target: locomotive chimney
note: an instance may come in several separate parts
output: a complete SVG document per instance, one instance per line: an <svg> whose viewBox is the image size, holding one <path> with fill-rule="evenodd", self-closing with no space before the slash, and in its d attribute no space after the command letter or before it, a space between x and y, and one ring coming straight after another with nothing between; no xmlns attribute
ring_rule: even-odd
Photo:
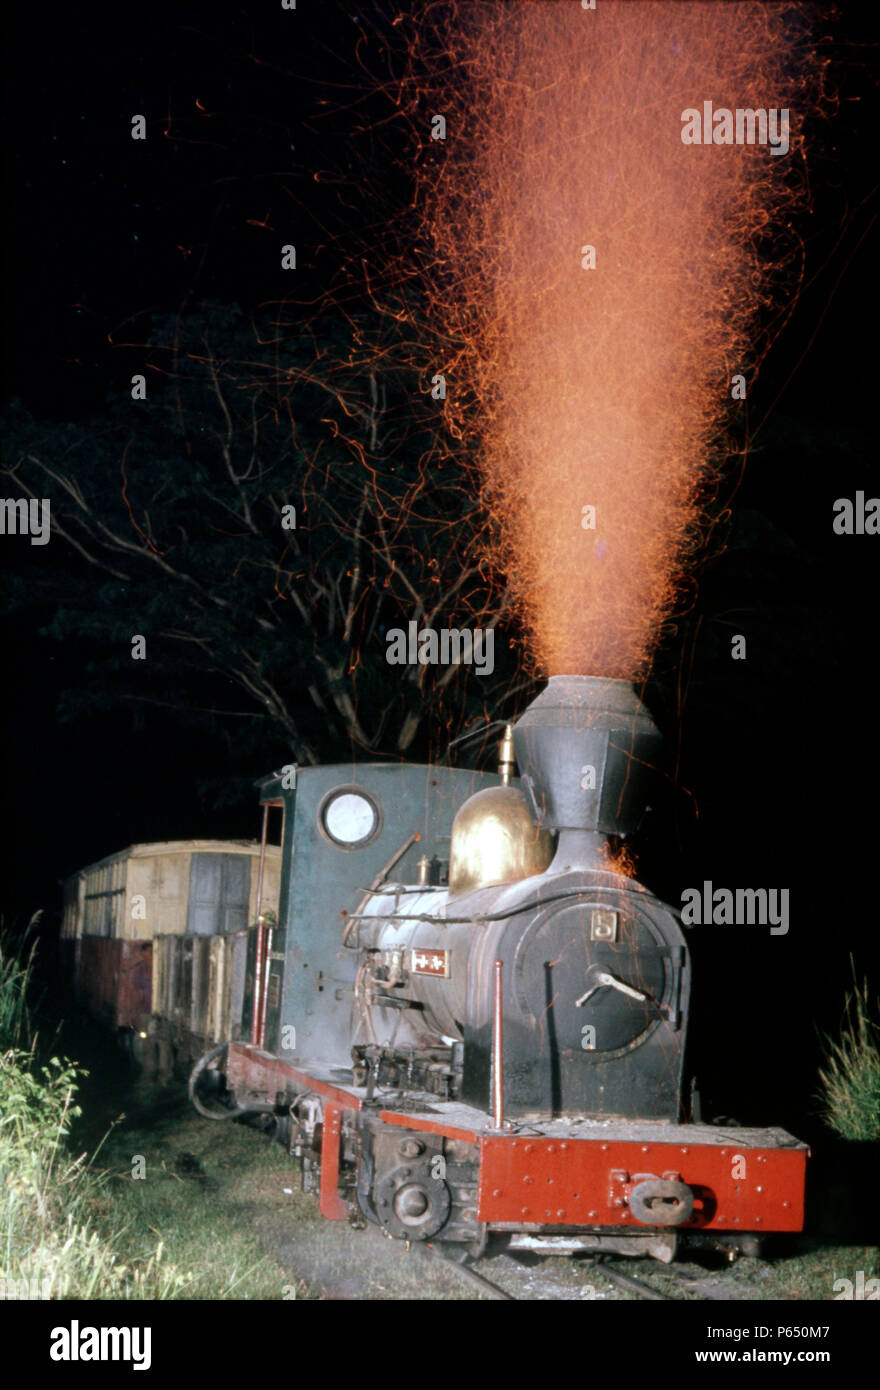
<svg viewBox="0 0 880 1390"><path fill-rule="evenodd" d="M514 727L514 746L522 783L539 827L560 834L553 868L609 868L604 851L608 836L627 837L638 825L644 813L663 741L648 711L628 681L598 677L561 675L550 677L548 685L529 706Z"/></svg>

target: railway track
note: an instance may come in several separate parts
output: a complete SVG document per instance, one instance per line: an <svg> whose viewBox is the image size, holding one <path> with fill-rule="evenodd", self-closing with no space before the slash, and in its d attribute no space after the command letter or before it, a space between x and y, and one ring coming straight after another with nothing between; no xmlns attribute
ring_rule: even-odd
<svg viewBox="0 0 880 1390"><path fill-rule="evenodd" d="M491 1298L503 1301L535 1301L535 1296L524 1287L518 1292L512 1292L466 1263L462 1264L450 1259L429 1246L422 1246L422 1252L431 1260L442 1265L463 1281ZM686 1293L676 1298L652 1285L620 1270L613 1264L599 1256L587 1262L602 1278L615 1286L649 1301L697 1301ZM663 1266L663 1277L681 1284L683 1277L668 1267ZM525 1278L526 1267L513 1260L519 1267Z"/></svg>
<svg viewBox="0 0 880 1390"><path fill-rule="evenodd" d="M438 1253L433 1247L427 1245L420 1248L426 1256L431 1260L449 1270L459 1278L494 1299L502 1301L519 1301L517 1295L511 1294L467 1264L462 1264Z"/></svg>

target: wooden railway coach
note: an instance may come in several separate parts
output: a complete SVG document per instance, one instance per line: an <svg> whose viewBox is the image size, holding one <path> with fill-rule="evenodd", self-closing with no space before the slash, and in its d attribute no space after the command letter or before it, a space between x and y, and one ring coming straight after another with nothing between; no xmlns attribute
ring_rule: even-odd
<svg viewBox="0 0 880 1390"><path fill-rule="evenodd" d="M230 1036L230 1013L240 1017L249 927L264 908L268 914L277 909L281 850L266 844L260 876L260 844L251 841L201 839L133 845L69 876L63 883L62 963L78 1002L107 1024L125 1035L143 1033L151 1015L161 1015L164 1033L183 1062L188 1060L217 1038Z"/></svg>

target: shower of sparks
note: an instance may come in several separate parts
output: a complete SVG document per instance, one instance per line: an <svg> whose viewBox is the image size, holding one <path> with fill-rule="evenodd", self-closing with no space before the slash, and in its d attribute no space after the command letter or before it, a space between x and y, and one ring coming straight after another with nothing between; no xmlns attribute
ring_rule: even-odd
<svg viewBox="0 0 880 1390"><path fill-rule="evenodd" d="M421 251L435 318L445 333L445 358L436 365L449 379L448 417L454 439L479 454L493 536L490 553L512 586L536 670L633 678L645 673L663 620L675 606L684 566L701 537L704 504L736 373L752 374L761 349L757 326L781 285L796 282L790 213L805 194L803 120L814 100L818 68L799 6L604 0L592 12L569 0L515 3L429 4L419 20L427 51L420 62L422 123L436 112L446 116L447 138L420 165ZM706 101L723 108L790 111L789 152L773 156L768 145L683 144L682 112Z"/></svg>

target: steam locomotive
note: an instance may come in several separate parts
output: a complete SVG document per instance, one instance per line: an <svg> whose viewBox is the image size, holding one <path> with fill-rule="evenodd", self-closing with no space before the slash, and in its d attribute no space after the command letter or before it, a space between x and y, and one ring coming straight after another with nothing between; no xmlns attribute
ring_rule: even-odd
<svg viewBox="0 0 880 1390"><path fill-rule="evenodd" d="M673 1259L681 1241L743 1247L754 1235L802 1229L807 1147L783 1130L704 1126L693 1112L684 1058L692 968L677 914L619 868L611 850L625 843L641 821L661 759L660 733L630 683L602 678L555 676L503 738L497 775L438 766L376 764L288 769L261 782L264 859L271 808L283 812L278 912L257 905L239 987L241 1026L201 1056L190 1076L190 1094L201 1113L214 1119L257 1114L302 1166L304 1187L317 1191L325 1218L375 1223L396 1240L432 1242L454 1258L478 1257L490 1238L503 1237L512 1250L554 1253L599 1252Z"/></svg>

